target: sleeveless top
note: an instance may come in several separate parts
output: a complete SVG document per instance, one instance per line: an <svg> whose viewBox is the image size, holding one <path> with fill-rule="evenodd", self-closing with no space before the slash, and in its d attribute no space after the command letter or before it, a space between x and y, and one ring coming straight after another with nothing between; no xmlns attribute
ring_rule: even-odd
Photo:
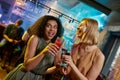
<svg viewBox="0 0 120 80"><path fill-rule="evenodd" d="M41 61L36 67L36 68L31 71L35 73L38 74L44 74L46 70L52 66L54 61L54 56L52 54L48 53L47 52L47 56L46 54L43 59ZM39 39L39 40L36 51L36 55L44 49L47 45L47 44L43 38L41 39Z"/></svg>
<svg viewBox="0 0 120 80"><path fill-rule="evenodd" d="M24 68L24 64L23 63L19 65L10 72L8 73L4 80L42 80L43 75L45 74L46 70L52 66L54 61L54 56L51 54L49 53L44 56L44 57L34 69L30 71L25 71ZM40 52L48 45L43 38L39 38L38 44L36 50L36 55Z"/></svg>

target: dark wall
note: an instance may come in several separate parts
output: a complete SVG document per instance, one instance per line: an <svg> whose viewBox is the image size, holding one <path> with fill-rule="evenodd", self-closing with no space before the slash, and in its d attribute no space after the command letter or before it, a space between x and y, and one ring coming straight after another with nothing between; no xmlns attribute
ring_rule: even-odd
<svg viewBox="0 0 120 80"><path fill-rule="evenodd" d="M105 56L105 62L102 72L104 75L108 75L109 71L109 70L111 67L111 65L114 59L118 49L120 45L120 32L112 32L111 30L110 35L106 44L103 49L103 52Z"/></svg>

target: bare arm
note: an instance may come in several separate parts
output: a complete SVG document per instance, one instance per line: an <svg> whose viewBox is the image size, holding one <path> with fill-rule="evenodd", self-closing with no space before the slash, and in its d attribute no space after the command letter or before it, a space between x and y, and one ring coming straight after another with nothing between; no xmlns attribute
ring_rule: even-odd
<svg viewBox="0 0 120 80"><path fill-rule="evenodd" d="M87 78L90 80L96 80L96 79L100 73L102 69L104 62L105 58L103 54L102 53L97 56L93 65L89 72L88 71Z"/></svg>
<svg viewBox="0 0 120 80"><path fill-rule="evenodd" d="M73 76L76 78L74 79L81 80L88 80L79 70L73 62L72 58L71 57L71 56L66 55L62 56L66 59L63 60L69 65L67 67L63 67L62 70L63 74L66 75L71 74L70 72L72 69L72 74L75 74Z"/></svg>
<svg viewBox="0 0 120 80"><path fill-rule="evenodd" d="M39 54L35 56L36 49L38 42L38 37L36 36L32 36L29 40L27 44L27 46L24 59L24 65L26 70L29 71L36 67L45 55L47 55L47 53L50 53L54 55L56 52L57 54L57 50L54 44L48 44L48 46L46 46L46 48L39 53L37 53Z"/></svg>
<svg viewBox="0 0 120 80"><path fill-rule="evenodd" d="M48 70L44 73L48 74L54 72L56 70L56 66L53 66L53 67L46 69Z"/></svg>
<svg viewBox="0 0 120 80"><path fill-rule="evenodd" d="M33 36L29 39L25 53L24 60L24 64L25 68L27 71L31 70L36 67L44 56L45 54L43 52L39 53L36 57L35 54L38 41L38 37L37 36Z"/></svg>
<svg viewBox="0 0 120 80"><path fill-rule="evenodd" d="M22 37L22 40L26 43L30 37L29 33L26 31L25 32Z"/></svg>
<svg viewBox="0 0 120 80"><path fill-rule="evenodd" d="M13 42L13 39L9 38L5 33L3 36L7 41L12 42Z"/></svg>
<svg viewBox="0 0 120 80"><path fill-rule="evenodd" d="M74 78L75 76L77 80L96 80L96 79L100 72L103 66L104 60L104 56L101 52L100 55L96 56L98 57L96 58L94 63L91 68L87 74L87 76L84 76L80 71L78 67L77 69L77 67L73 62L71 56L69 56L65 55L64 57L66 58L65 61L68 65L69 63L69 67L70 66L72 71L74 75ZM66 72L67 75L69 72ZM64 72L65 74L65 69Z"/></svg>
<svg viewBox="0 0 120 80"><path fill-rule="evenodd" d="M8 35L4 34L3 33L3 37L9 42L16 44L21 42L23 40L17 40L9 38Z"/></svg>

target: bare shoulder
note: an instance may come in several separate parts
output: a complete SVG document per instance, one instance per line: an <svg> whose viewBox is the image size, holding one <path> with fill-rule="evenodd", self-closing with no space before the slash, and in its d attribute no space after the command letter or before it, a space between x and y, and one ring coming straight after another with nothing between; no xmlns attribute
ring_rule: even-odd
<svg viewBox="0 0 120 80"><path fill-rule="evenodd" d="M33 34L30 38L30 41L37 41L38 40L38 36L34 35Z"/></svg>
<svg viewBox="0 0 120 80"><path fill-rule="evenodd" d="M97 49L97 59L102 60L104 61L105 59L105 57L101 50L98 48Z"/></svg>
<svg viewBox="0 0 120 80"><path fill-rule="evenodd" d="M103 67L104 63L104 59L105 59L104 55L100 49L96 47L95 48L95 55L94 62L87 75L88 79L91 80L96 80L97 77L100 73Z"/></svg>
<svg viewBox="0 0 120 80"><path fill-rule="evenodd" d="M27 43L27 47L31 49L31 48L35 48L35 46L36 46L38 41L38 37L34 35L32 35L28 41Z"/></svg>

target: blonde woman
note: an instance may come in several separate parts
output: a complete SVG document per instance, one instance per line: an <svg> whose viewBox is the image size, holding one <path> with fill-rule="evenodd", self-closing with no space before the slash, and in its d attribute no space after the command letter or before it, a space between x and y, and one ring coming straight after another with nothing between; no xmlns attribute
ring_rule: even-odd
<svg viewBox="0 0 120 80"><path fill-rule="evenodd" d="M63 55L62 57L67 64L68 64L67 66L62 68L62 71L64 75L66 75L67 80L96 80L97 77L100 73L103 66L105 57L104 56L100 49L97 47L98 39L99 32L98 31L98 22L96 20L89 18L84 18L79 25L77 29L76 36L76 41L74 45L72 46L71 55Z"/></svg>

